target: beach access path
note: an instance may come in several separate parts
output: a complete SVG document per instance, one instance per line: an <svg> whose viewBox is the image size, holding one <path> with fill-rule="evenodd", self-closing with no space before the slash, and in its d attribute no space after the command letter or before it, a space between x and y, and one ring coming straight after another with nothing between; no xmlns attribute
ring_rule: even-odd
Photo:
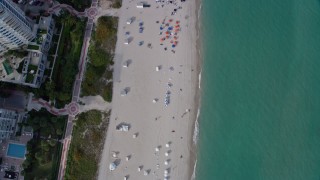
<svg viewBox="0 0 320 180"><path fill-rule="evenodd" d="M198 100L196 96L198 85L199 62L197 56L197 38L196 23L197 19L196 8L196 1L192 0L184 2L175 1L178 5L157 3L149 0L150 8L136 8L138 0L123 1L122 8L118 11L119 19L118 35L115 54L114 64L112 112L99 168L98 180L115 180L127 178L136 180L163 179L168 176L172 179L190 179L194 168L194 147L192 139L196 117ZM179 20L178 43L173 49L170 36L164 42L159 41L165 36L166 31L162 30L163 34L159 35L163 19L166 25L171 18L171 25ZM116 128L122 123L129 124L129 131L117 131ZM108 170L111 163L115 163L116 167L113 171ZM126 21L133 16L135 20L129 25ZM128 67L122 67L127 60L132 60ZM127 94L120 94L126 88ZM139 32L141 25L143 29L142 33ZM130 43L124 44L128 38ZM173 84L170 88L167 83ZM170 97L169 103L165 100ZM139 166L141 171L138 171Z"/></svg>

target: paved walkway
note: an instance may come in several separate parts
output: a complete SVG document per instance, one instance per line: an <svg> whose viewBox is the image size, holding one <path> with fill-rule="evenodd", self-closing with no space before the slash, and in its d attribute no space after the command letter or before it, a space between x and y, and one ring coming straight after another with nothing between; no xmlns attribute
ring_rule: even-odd
<svg viewBox="0 0 320 180"><path fill-rule="evenodd" d="M73 122L75 117L80 111L80 107L78 103L79 99L82 81L83 79L87 61L86 60L93 27L93 23L101 16L118 16L118 9L110 9L106 10L98 9L98 0L92 0L91 8L86 8L84 12L79 12L69 5L65 4L58 4L50 8L47 12L52 13L56 11L60 11L62 9L68 10L72 14L80 18L87 17L88 19L86 26L80 59L78 67L79 67L79 71L76 77L74 84L72 97L72 101L62 109L58 109L50 105L50 103L42 99L37 99L31 98L30 106L29 108L38 110L42 108L45 108L51 113L58 116L61 115L68 115L68 120L64 139L62 140L63 146L59 169L58 180L63 180L64 178L68 153L72 138ZM90 104L88 108L84 108L81 110L86 110L90 109L95 106ZM104 107L111 106L108 105Z"/></svg>
<svg viewBox="0 0 320 180"><path fill-rule="evenodd" d="M92 0L92 2L91 7L87 9L83 12L78 12L71 7L63 5L65 6L60 5L59 7L61 8L65 8L73 13L79 17L84 16L88 18L85 31L82 49L80 57L79 66L79 71L76 77L75 83L74 84L72 97L72 101L68 106L69 114L65 135L65 137L63 141L63 148L60 163L58 178L58 180L63 180L64 178L67 160L68 153L70 145L72 138L72 132L74 123L73 123L75 115L79 112L78 100L79 100L81 86L86 66L86 62L89 44L90 42L93 25L93 21L95 17L97 14L98 1L96 0ZM74 113L71 112L76 112Z"/></svg>

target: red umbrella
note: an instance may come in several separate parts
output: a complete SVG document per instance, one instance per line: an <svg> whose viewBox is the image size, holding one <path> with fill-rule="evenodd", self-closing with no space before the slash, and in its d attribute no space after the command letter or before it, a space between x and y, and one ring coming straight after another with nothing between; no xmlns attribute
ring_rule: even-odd
<svg viewBox="0 0 320 180"><path fill-rule="evenodd" d="M176 24L179 24L180 22L181 21L176 21Z"/></svg>
<svg viewBox="0 0 320 180"><path fill-rule="evenodd" d="M166 34L169 34L171 32L167 31L166 30Z"/></svg>

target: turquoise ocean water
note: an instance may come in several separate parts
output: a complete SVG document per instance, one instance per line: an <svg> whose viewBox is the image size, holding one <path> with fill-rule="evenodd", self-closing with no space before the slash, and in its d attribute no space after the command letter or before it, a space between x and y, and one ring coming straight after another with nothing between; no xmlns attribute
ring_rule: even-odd
<svg viewBox="0 0 320 180"><path fill-rule="evenodd" d="M200 118L199 147L196 180L320 180L320 0L202 0L202 35L204 52L203 56L202 91L202 102Z"/></svg>

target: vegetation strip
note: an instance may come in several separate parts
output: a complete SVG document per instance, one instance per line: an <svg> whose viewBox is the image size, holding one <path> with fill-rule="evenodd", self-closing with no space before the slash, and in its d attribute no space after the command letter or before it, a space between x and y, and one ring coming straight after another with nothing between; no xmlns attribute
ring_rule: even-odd
<svg viewBox="0 0 320 180"><path fill-rule="evenodd" d="M82 179L91 180L96 179L96 174L97 174L101 151L103 146L105 135L109 121L109 113L104 113L96 110L92 110L81 114L77 117L76 124L73 130L71 143L68 156L66 173L65 178L67 180L75 180Z"/></svg>
<svg viewBox="0 0 320 180"><path fill-rule="evenodd" d="M97 25L95 32L93 34L92 41L89 48L89 60L86 71L84 80L82 84L82 96L97 95L101 95L106 101L110 102L112 98L112 69L115 46L117 39L116 35L117 35L118 17L99 17Z"/></svg>

